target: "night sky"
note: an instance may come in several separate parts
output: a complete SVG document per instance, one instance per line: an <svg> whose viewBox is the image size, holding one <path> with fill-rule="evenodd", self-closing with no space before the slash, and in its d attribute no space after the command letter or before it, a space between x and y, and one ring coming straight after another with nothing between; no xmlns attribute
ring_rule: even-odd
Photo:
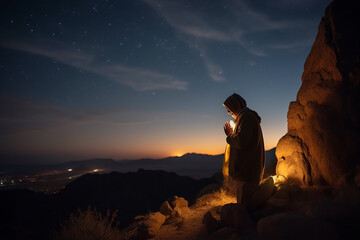
<svg viewBox="0 0 360 240"><path fill-rule="evenodd" d="M235 92L246 98L249 107L258 112L261 117L266 150L274 147L287 130L287 113L289 102L296 100L296 94L300 86L304 63L316 36L318 25L330 0L247 0L228 1L202 0L194 1L166 0L92 1L88 0L66 1L9 0L0 2L0 155L2 163L46 163L105 157L117 159L158 158L193 152L211 154L221 154L225 147L224 122L231 119L222 105L225 98Z"/></svg>

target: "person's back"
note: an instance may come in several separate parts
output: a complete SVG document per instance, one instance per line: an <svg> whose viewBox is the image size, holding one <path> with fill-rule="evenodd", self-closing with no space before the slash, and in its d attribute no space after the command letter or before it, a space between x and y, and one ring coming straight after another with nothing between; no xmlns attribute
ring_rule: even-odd
<svg viewBox="0 0 360 240"><path fill-rule="evenodd" d="M246 102L243 98L236 94L232 94L224 103L224 105L228 111L235 119L235 129L230 129L230 124L226 122L224 129L227 136L226 140L229 145L227 149L228 153L224 155L229 156L229 174L231 178L237 182L237 190L238 202L246 202L251 196L256 189L263 175L265 162L265 154L263 138L261 127L260 125L261 119L256 112L246 107Z"/></svg>

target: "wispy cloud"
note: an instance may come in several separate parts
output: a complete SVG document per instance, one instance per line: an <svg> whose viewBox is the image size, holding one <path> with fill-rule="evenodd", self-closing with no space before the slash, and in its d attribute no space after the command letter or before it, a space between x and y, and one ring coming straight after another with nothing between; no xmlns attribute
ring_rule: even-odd
<svg viewBox="0 0 360 240"><path fill-rule="evenodd" d="M120 84L129 86L138 91L144 91L160 89L164 89L187 90L187 82L177 79L170 75L145 69L125 66L120 64L112 63L100 63L96 61L96 57L92 54L82 52L70 47L63 43L56 42L40 44L39 43L21 42L6 40L1 40L0 45L3 47L26 52L47 57L62 63L90 72L106 77Z"/></svg>
<svg viewBox="0 0 360 240"><path fill-rule="evenodd" d="M283 29L293 27L293 24L285 21L274 21L264 14L253 10L244 0L231 1L227 1L228 7L223 9L217 9L219 13L215 20L211 12L207 12L199 10L195 11L196 7L189 7L182 2L178 1L156 0L143 0L156 10L159 15L161 16L180 33L197 38L225 42L233 42L237 43L246 49L250 53L257 56L263 56L267 55L263 51L252 46L246 42L245 35L259 32Z"/></svg>
<svg viewBox="0 0 360 240"><path fill-rule="evenodd" d="M205 48L202 44L198 44L194 43L193 42L192 47L199 51L201 57L207 70L208 74L210 78L217 82L221 82L225 80L223 68L219 65L213 62L208 56L207 52Z"/></svg>
<svg viewBox="0 0 360 240"><path fill-rule="evenodd" d="M281 21L274 21L264 14L254 10L243 0L234 0L224 2L228 5L226 8L216 9L218 14L215 18L211 11L204 11L188 2L160 0L143 0L148 4L175 29L182 39L186 41L189 45L195 46L194 49L198 51L201 58L207 70L209 77L217 82L225 80L223 68L210 57L207 50L208 41L228 43L234 43L239 45L249 53L254 56L263 57L268 55L264 48L258 45L251 44L247 39L248 35L267 31L278 30L293 27L292 23Z"/></svg>
<svg viewBox="0 0 360 240"><path fill-rule="evenodd" d="M236 22L236 26L242 30L244 34L267 31L284 29L293 27L295 25L288 21L277 21L273 20L265 14L257 11L252 8L243 0L233 0L231 6L229 9L234 17Z"/></svg>
<svg viewBox="0 0 360 240"><path fill-rule="evenodd" d="M104 123L122 125L129 125L146 124L150 122L146 121L137 121L126 119L122 120L118 115L127 116L130 114L125 114L121 111L116 109L112 110L77 110L61 107L54 105L15 96L2 94L0 97L0 134L13 134L34 131L38 131L76 125L90 123Z"/></svg>

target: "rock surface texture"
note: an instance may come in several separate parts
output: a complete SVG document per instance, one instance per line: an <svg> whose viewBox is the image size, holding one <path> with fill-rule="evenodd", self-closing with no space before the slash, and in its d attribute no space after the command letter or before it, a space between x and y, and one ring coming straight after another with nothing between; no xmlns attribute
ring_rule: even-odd
<svg viewBox="0 0 360 240"><path fill-rule="evenodd" d="M165 216L159 212L153 212L155 213L150 213L144 217L144 219L142 225L139 227L137 235L137 238L141 240L142 239L149 239L155 237L157 233L165 221Z"/></svg>
<svg viewBox="0 0 360 240"><path fill-rule="evenodd" d="M288 114L288 133L277 143L276 154L278 162L275 172L303 185L321 185L326 184L336 187L343 183L350 183L354 181L356 170L360 166L359 155L359 125L360 93L359 89L360 77L360 1L354 0L334 0L327 8L318 28L318 34L304 65L304 71L302 77L302 84L297 94L296 101L290 103Z"/></svg>

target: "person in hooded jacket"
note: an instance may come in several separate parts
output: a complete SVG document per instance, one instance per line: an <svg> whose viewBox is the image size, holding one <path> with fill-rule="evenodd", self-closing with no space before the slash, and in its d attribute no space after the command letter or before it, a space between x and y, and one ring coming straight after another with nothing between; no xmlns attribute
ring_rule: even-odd
<svg viewBox="0 0 360 240"><path fill-rule="evenodd" d="M233 130L229 122L225 122L224 129L226 136L226 141L228 144L226 155L229 157L228 162L228 170L229 176L236 182L237 203L245 205L249 201L257 189L264 173L265 155L264 145L262 132L260 124L261 120L260 116L254 111L250 109L246 106L246 101L238 94L235 93L228 97L223 104L228 112L234 119L235 126Z"/></svg>

